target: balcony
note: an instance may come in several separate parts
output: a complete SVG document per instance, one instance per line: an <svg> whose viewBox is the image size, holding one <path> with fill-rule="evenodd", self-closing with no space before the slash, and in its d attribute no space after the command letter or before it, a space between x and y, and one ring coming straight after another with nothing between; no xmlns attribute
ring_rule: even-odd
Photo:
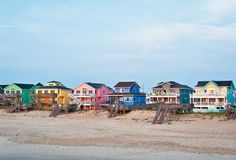
<svg viewBox="0 0 236 160"><path fill-rule="evenodd" d="M192 93L190 97L193 98L226 98L227 95L226 94L214 93L193 93L193 95Z"/></svg>
<svg viewBox="0 0 236 160"><path fill-rule="evenodd" d="M58 95L55 93L43 93L45 94L41 93L37 93L39 94L32 94L30 95L36 98L56 98Z"/></svg>
<svg viewBox="0 0 236 160"><path fill-rule="evenodd" d="M7 93L3 94L3 95L8 98L12 98L21 97L21 93Z"/></svg>
<svg viewBox="0 0 236 160"><path fill-rule="evenodd" d="M84 105L90 105L88 106L92 105L95 105L95 103L90 101L81 101L81 104Z"/></svg>
<svg viewBox="0 0 236 160"><path fill-rule="evenodd" d="M76 97L95 97L95 94L83 93L74 93L73 96Z"/></svg>
<svg viewBox="0 0 236 160"><path fill-rule="evenodd" d="M192 103L196 106L223 106L228 105L226 103L222 102L208 102L210 103L206 102L201 102L203 103L197 102Z"/></svg>
<svg viewBox="0 0 236 160"><path fill-rule="evenodd" d="M147 94L147 97L177 97L181 95L178 93L165 93L159 92L157 93L153 93Z"/></svg>

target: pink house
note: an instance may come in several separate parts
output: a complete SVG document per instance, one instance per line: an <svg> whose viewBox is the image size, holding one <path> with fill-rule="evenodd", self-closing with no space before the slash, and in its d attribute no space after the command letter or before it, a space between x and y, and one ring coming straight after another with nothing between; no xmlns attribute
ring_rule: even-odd
<svg viewBox="0 0 236 160"><path fill-rule="evenodd" d="M82 84L75 88L73 94L69 97L71 97L72 104L73 103L77 104L80 109L95 109L100 108L100 104L107 104L109 101L109 99L107 95L113 93L113 90L104 84L96 83L86 82Z"/></svg>

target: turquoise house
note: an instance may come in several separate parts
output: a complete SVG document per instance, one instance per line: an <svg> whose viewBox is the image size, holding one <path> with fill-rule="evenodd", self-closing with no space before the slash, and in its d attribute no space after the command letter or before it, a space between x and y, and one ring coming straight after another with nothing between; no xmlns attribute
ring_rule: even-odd
<svg viewBox="0 0 236 160"><path fill-rule="evenodd" d="M35 94L35 91L37 87L44 86L40 83L36 84L37 85L31 84L13 83L4 88L4 94L8 100L12 102L13 103L28 104L32 103L35 99L30 95Z"/></svg>
<svg viewBox="0 0 236 160"><path fill-rule="evenodd" d="M190 104L190 94L192 94L194 90L190 87L187 85L181 84L174 81L168 81L166 82L161 82L156 85L158 86L153 87L153 88L152 92L147 95L147 101L149 104L156 103L162 103L181 104Z"/></svg>

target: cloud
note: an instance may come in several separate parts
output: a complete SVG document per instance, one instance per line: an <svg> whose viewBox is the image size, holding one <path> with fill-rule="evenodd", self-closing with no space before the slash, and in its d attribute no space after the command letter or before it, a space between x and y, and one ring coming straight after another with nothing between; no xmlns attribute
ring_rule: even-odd
<svg viewBox="0 0 236 160"><path fill-rule="evenodd" d="M214 22L220 21L222 18L233 15L232 14L232 13L236 13L236 1L234 0L209 0L211 1L207 1L207 4L206 2L203 8L203 11L206 11L208 15L207 16L206 21L216 21Z"/></svg>
<svg viewBox="0 0 236 160"><path fill-rule="evenodd" d="M232 24L224 26L219 26L211 25L182 23L173 23L171 24L157 24L155 25L138 27L137 29L126 34L118 37L124 44L134 46L141 48L144 48L144 50L151 50L161 48L163 48L174 45L177 42L182 39L199 40L208 40L231 41L235 41L236 37L236 24Z"/></svg>

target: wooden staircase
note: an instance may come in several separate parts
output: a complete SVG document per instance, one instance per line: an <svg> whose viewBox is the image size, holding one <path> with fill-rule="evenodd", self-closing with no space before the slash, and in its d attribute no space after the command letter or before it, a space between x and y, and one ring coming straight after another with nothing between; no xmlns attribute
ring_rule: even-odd
<svg viewBox="0 0 236 160"><path fill-rule="evenodd" d="M110 104L109 111L108 118L116 117L118 114L120 110L120 104L115 104L115 106L111 105Z"/></svg>
<svg viewBox="0 0 236 160"><path fill-rule="evenodd" d="M60 106L57 106L53 107L53 109L49 116L50 117L55 117L59 115L62 109L62 107Z"/></svg>
<svg viewBox="0 0 236 160"><path fill-rule="evenodd" d="M7 102L7 100L4 95L0 93L0 103L1 105L5 105Z"/></svg>
<svg viewBox="0 0 236 160"><path fill-rule="evenodd" d="M167 114L169 110L169 107L167 106L162 107L160 106L157 111L152 123L155 124L162 124L164 121L166 117L167 119Z"/></svg>
<svg viewBox="0 0 236 160"><path fill-rule="evenodd" d="M235 120L236 118L236 106L232 106L228 105L226 109L226 115L228 120L232 119Z"/></svg>
<svg viewBox="0 0 236 160"><path fill-rule="evenodd" d="M7 113L11 113L20 112L22 108L22 106L20 105L15 105L11 107L7 110Z"/></svg>
<svg viewBox="0 0 236 160"><path fill-rule="evenodd" d="M80 109L82 104L84 104L72 94L68 95L76 102L77 106L76 111Z"/></svg>

